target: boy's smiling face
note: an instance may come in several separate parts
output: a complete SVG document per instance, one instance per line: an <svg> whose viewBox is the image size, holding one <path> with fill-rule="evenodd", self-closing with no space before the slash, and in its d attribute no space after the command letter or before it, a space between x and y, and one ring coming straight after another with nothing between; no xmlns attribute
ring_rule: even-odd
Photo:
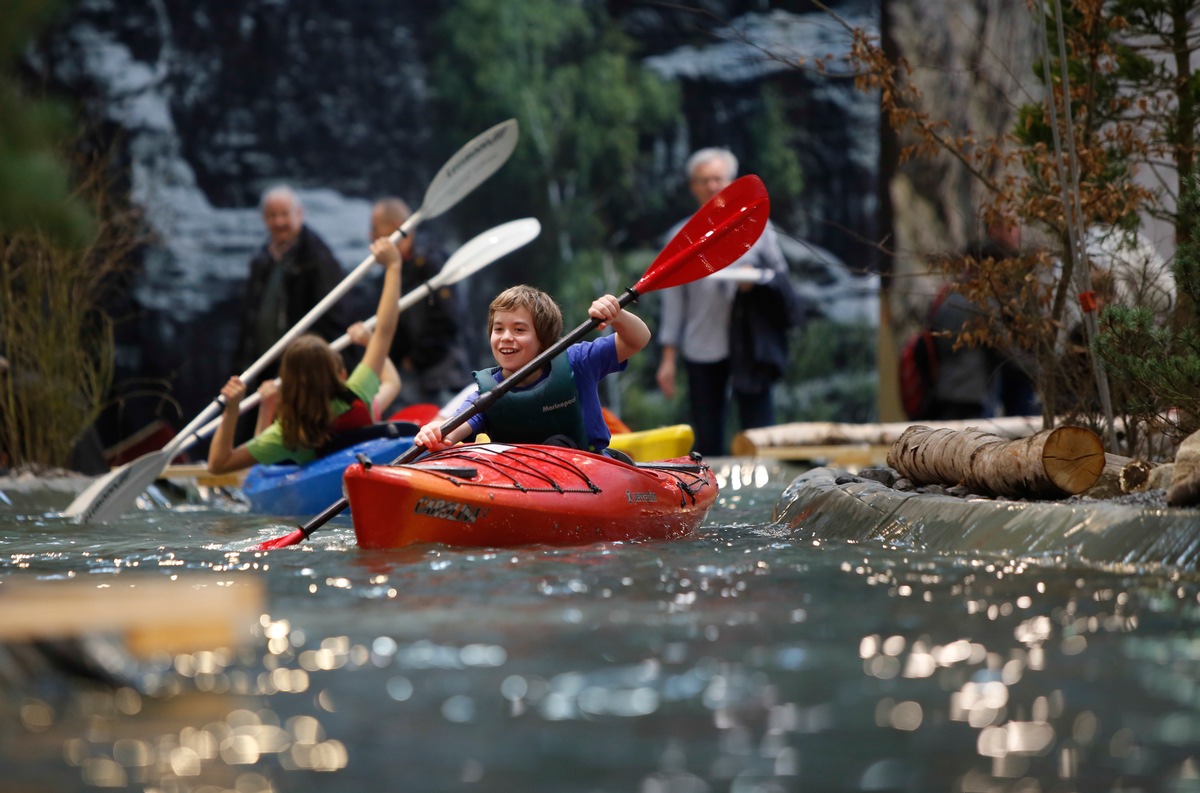
<svg viewBox="0 0 1200 793"><path fill-rule="evenodd" d="M542 350L542 346L538 339L530 311L525 308L518 308L512 311L498 311L494 314L490 334L490 345L495 361L500 367L504 378L507 378L534 359Z"/></svg>

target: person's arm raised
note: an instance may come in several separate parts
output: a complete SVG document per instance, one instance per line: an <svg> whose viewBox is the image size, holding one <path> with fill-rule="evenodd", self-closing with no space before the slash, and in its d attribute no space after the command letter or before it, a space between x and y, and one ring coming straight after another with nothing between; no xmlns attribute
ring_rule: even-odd
<svg viewBox="0 0 1200 793"><path fill-rule="evenodd" d="M651 336L650 330L643 320L622 308L617 298L611 295L604 295L593 302L589 310L589 316L603 321L597 327L601 330L611 325L615 335L617 358L623 362L647 345Z"/></svg>
<svg viewBox="0 0 1200 793"><path fill-rule="evenodd" d="M377 422L382 420L383 413L392 403L400 393L402 386L402 381L398 370L389 356L385 354L380 380L379 389L372 404L372 418ZM372 337L373 331L365 322L356 322L347 329L346 336L354 343L366 349Z"/></svg>
<svg viewBox="0 0 1200 793"><path fill-rule="evenodd" d="M398 303L401 289L401 259L397 247L388 238L381 238L372 243L371 250L378 262L385 267L385 277L376 314L376 326L364 354L363 363L372 369L382 379L384 368L397 327L399 311Z"/></svg>

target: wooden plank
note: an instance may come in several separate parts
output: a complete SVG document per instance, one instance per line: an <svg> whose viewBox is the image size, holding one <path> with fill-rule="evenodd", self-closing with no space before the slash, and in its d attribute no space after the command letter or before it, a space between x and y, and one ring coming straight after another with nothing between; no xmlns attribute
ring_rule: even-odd
<svg viewBox="0 0 1200 793"><path fill-rule="evenodd" d="M839 467L885 466L890 445L868 444L824 444L820 445L786 446L771 446L754 449L752 456L787 462L806 462Z"/></svg>
<svg viewBox="0 0 1200 793"><path fill-rule="evenodd" d="M198 486L213 487L239 487L248 471L244 470L223 474L209 474L205 463L198 464L176 464L167 466L161 478L170 479L193 479Z"/></svg>
<svg viewBox="0 0 1200 793"><path fill-rule="evenodd" d="M67 638L88 634L110 634L122 636L131 653L144 657L156 652L174 653L237 646L251 640L265 603L265 589L258 577L202 575L175 578L146 574L122 574L65 581L32 581L8 579L0 585L0 606L6 616L0 622L0 641L9 642Z"/></svg>
<svg viewBox="0 0 1200 793"><path fill-rule="evenodd" d="M1041 417L1002 417L991 419L975 419L956 421L939 421L872 423L860 424L836 422L799 422L745 430L734 435L731 452L737 456L763 455L768 448L783 447L803 447L860 443L874 445L892 445L910 426L922 426L960 430L977 429L1010 439L1030 436L1043 429Z"/></svg>

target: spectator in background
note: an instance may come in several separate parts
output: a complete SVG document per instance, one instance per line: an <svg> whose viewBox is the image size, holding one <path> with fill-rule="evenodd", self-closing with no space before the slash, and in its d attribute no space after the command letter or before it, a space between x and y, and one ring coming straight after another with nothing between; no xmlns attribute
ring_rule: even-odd
<svg viewBox="0 0 1200 793"><path fill-rule="evenodd" d="M304 210L297 195L288 186L277 186L263 193L260 206L269 237L250 262L232 371L245 371L344 279L343 270L326 243L304 223ZM308 330L329 341L336 339L353 320L340 301L323 314ZM274 363L263 374L264 379L274 378L277 367Z"/></svg>
<svg viewBox="0 0 1200 793"><path fill-rule="evenodd" d="M393 409L420 403L444 405L471 381L459 318L463 313L454 287L443 286L400 315L398 328L389 355L397 364L404 383ZM439 273L446 260L445 253L412 234L397 243L402 257L402 280L404 294L421 287L431 278ZM375 202L371 214L371 234L373 239L390 236L411 214L408 205L400 198L386 197ZM384 418L392 413L385 411Z"/></svg>
<svg viewBox="0 0 1200 793"><path fill-rule="evenodd" d="M1032 353L1026 350L1008 349L997 352L993 357L996 372L991 390L992 396L991 415L1016 416L1041 416L1042 408L1033 376L1036 366ZM1019 225L997 222L988 226L983 242L970 247L977 260L990 258L998 261L1021 256L1021 231Z"/></svg>
<svg viewBox="0 0 1200 793"><path fill-rule="evenodd" d="M304 210L298 197L290 187L281 185L265 190L259 203L269 238L250 260L240 317L240 324L231 370L243 373L344 279L343 270L327 244L304 223ZM352 321L344 301L339 301L321 316L308 330L328 341L336 339ZM255 435L254 416L246 415L237 424L234 440L240 444ZM275 360L263 369L259 382L268 382L277 376L279 361Z"/></svg>
<svg viewBox="0 0 1200 793"><path fill-rule="evenodd" d="M978 305L959 292L944 286L934 304L929 323L935 335L936 357L938 363L937 378L934 384L928 419L945 421L993 417L996 411L995 387L1000 359L995 351L983 345L966 346L958 344L958 336L967 329L990 317Z"/></svg>
<svg viewBox="0 0 1200 793"><path fill-rule="evenodd" d="M938 370L929 419L944 420L1040 415L1041 410L1033 380L1028 373L1033 361L1018 351L1002 350L979 344L971 346L957 343L959 336L965 331L993 321L998 312L982 306L946 285L939 293L931 309L930 324L936 335ZM1019 255L1020 229L1017 225L994 224L989 226L983 240L967 245L967 253L978 261L1010 259Z"/></svg>
<svg viewBox="0 0 1200 793"><path fill-rule="evenodd" d="M731 336L734 302L740 286L733 281L705 278L662 291L662 317L657 335L663 348L656 379L660 389L668 398L674 397L680 358L687 375L689 416L696 438L695 450L706 456L729 454L726 427L731 393L738 406L740 426L745 429L774 423L770 384L775 378L761 376L766 370L731 382ZM699 208L727 186L737 177L738 161L728 149L704 148L692 154L687 163L689 186ZM787 266L773 226L768 224L758 242L729 268L754 267L768 272L776 287L786 281ZM772 354L773 359L786 361L786 336L776 336L783 346ZM686 219L675 225L667 235L668 241L684 226Z"/></svg>

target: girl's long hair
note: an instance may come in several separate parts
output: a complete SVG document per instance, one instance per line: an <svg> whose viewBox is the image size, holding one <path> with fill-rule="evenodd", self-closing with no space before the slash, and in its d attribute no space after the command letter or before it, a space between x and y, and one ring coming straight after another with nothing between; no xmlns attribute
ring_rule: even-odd
<svg viewBox="0 0 1200 793"><path fill-rule="evenodd" d="M278 412L284 443L288 448L319 448L329 440L334 419L331 402L342 392L345 368L340 357L323 338L314 334L305 334L293 341L283 352L279 373L282 382Z"/></svg>

